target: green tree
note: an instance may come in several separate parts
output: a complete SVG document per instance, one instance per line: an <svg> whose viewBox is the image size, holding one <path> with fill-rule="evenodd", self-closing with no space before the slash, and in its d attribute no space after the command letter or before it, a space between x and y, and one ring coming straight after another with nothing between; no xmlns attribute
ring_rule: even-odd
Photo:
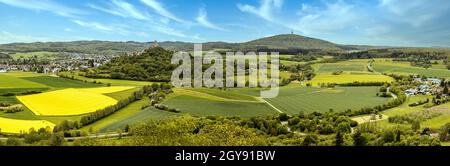
<svg viewBox="0 0 450 166"><path fill-rule="evenodd" d="M450 123L446 123L445 125L441 127L439 137L440 135L440 140L442 141L446 141L450 140Z"/></svg>
<svg viewBox="0 0 450 166"><path fill-rule="evenodd" d="M64 141L65 141L64 138L64 134L62 132L58 132L58 133L53 134L51 138L50 139L50 145L53 146L59 146L63 145Z"/></svg>
<svg viewBox="0 0 450 166"><path fill-rule="evenodd" d="M356 130L354 134L353 133L352 137L354 141L354 145L359 146L366 146L368 142L368 140L359 129L357 130Z"/></svg>
<svg viewBox="0 0 450 166"><path fill-rule="evenodd" d="M301 142L301 146L313 146L317 145L318 141L318 139L317 135L313 134L309 134L307 135L306 135L302 143Z"/></svg>
<svg viewBox="0 0 450 166"><path fill-rule="evenodd" d="M339 130L336 134L335 141L335 145L338 146L342 146L344 143L344 139L343 135Z"/></svg>
<svg viewBox="0 0 450 166"><path fill-rule="evenodd" d="M411 127L413 131L418 131L420 128L420 121L419 120L415 120L412 124L412 127Z"/></svg>

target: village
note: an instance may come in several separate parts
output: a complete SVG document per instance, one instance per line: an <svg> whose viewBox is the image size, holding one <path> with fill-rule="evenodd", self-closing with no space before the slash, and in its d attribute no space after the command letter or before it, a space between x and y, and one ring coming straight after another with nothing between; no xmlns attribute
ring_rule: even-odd
<svg viewBox="0 0 450 166"><path fill-rule="evenodd" d="M412 88L405 90L405 95L408 96L421 95L436 94L440 94L443 90L442 86L441 88L440 86L442 82L442 80L437 78L426 78L416 77L418 78L414 78L414 82L420 84L414 88Z"/></svg>
<svg viewBox="0 0 450 166"><path fill-rule="evenodd" d="M40 59L36 56L32 56L31 58L7 59L7 60L0 61L0 73L5 73L11 71L18 71L33 72L49 74L56 74L60 72L86 69L92 67L97 67L107 63L115 56L103 55L92 54L74 53L65 52L58 54L60 55L53 59Z"/></svg>

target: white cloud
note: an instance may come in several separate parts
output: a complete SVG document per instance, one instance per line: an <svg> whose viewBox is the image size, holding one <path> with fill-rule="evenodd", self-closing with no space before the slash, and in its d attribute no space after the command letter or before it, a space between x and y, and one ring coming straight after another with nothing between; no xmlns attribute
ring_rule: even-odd
<svg viewBox="0 0 450 166"><path fill-rule="evenodd" d="M388 17L398 22L405 22L417 27L423 25L432 20L440 16L449 11L450 7L450 1L446 0L436 0L432 1L426 0L379 0L380 7L387 10L387 13L392 14Z"/></svg>
<svg viewBox="0 0 450 166"><path fill-rule="evenodd" d="M260 2L260 6L258 7L246 4L239 4L237 5L239 9L240 10L244 12L250 13L258 16L268 21L275 22L274 14L274 10L277 10L281 8L283 4L283 0L261 0Z"/></svg>
<svg viewBox="0 0 450 166"><path fill-rule="evenodd" d="M8 5L27 9L41 11L45 11L52 12L59 15L67 17L76 17L77 15L81 15L86 14L86 12L78 9L76 9L59 4L54 2L50 0L0 0L0 3L3 3Z"/></svg>
<svg viewBox="0 0 450 166"><path fill-rule="evenodd" d="M201 25L205 27L217 30L223 31L227 31L228 30L221 27L210 22L207 17L207 13L205 9L203 8L202 7L199 11L198 17L196 19L197 22Z"/></svg>
<svg viewBox="0 0 450 166"><path fill-rule="evenodd" d="M348 4L343 1L337 1L334 3L326 3L324 8L320 8L312 6L306 5L302 5L301 9L298 13L298 21L293 24L288 24L289 27L305 34L320 33L332 33L340 30L352 28L360 23L358 22L363 20L364 14L357 9L354 5Z"/></svg>
<svg viewBox="0 0 450 166"><path fill-rule="evenodd" d="M132 18L140 20L149 20L150 18L151 17L147 14L142 12L137 9L133 5L122 0L112 0L111 3L110 5L109 3L110 8L105 8L92 4L88 4L87 6L100 11L119 16L127 18Z"/></svg>
<svg viewBox="0 0 450 166"><path fill-rule="evenodd" d="M163 5L155 0L141 0L141 2L155 10L156 13L162 16L170 19L180 23L189 23L189 22L179 18L172 13L168 11L168 10L163 7Z"/></svg>
<svg viewBox="0 0 450 166"><path fill-rule="evenodd" d="M50 41L50 39L49 38L41 37L32 36L22 35L14 34L9 32L3 31L0 34L0 43L4 44L5 43L22 42L28 42L45 41Z"/></svg>
<svg viewBox="0 0 450 166"><path fill-rule="evenodd" d="M101 23L95 22L88 22L77 20L71 20L75 23L83 27L89 28L91 29L98 30L104 32L113 33L117 33L121 35L128 35L130 32L121 27L117 26L107 25Z"/></svg>

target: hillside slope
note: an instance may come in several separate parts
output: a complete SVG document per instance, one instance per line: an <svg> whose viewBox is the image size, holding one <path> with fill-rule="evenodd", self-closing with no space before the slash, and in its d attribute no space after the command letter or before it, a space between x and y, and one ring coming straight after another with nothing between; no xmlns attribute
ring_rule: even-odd
<svg viewBox="0 0 450 166"><path fill-rule="evenodd" d="M243 44L247 46L248 47L266 47L270 49L288 49L292 48L303 49L313 49L336 50L340 50L341 48L337 45L333 43L323 40L292 34L286 34L282 35L278 35L259 39L248 42Z"/></svg>

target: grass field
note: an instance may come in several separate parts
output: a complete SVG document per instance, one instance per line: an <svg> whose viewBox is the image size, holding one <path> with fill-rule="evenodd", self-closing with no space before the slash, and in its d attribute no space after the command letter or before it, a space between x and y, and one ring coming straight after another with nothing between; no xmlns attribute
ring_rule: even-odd
<svg viewBox="0 0 450 166"><path fill-rule="evenodd" d="M46 85L34 82L19 78L7 75L0 73L0 89L8 89L6 88L18 89L27 88L25 89L32 88L47 88L47 86Z"/></svg>
<svg viewBox="0 0 450 166"><path fill-rule="evenodd" d="M34 114L38 115L53 116L58 116L79 115L88 113L116 104L117 100L102 94L106 92L110 93L123 90L130 89L130 87L105 87L103 88L91 88L77 89L71 88L32 95L22 96L17 96L18 100L31 110Z"/></svg>
<svg viewBox="0 0 450 166"><path fill-rule="evenodd" d="M164 103L169 106L174 108L178 108L184 113L188 113L195 116L234 116L245 117L258 116L272 114L278 113L277 112L264 103L249 102L231 101L220 101L208 100L204 98L195 97L193 96L181 95L172 98Z"/></svg>
<svg viewBox="0 0 450 166"><path fill-rule="evenodd" d="M111 115L96 122L90 125L84 127L84 129L88 129L92 127L93 131L97 131L104 127L112 124L116 122L116 121L120 121L129 117L141 111L141 107L145 105L146 103L147 105L149 101L148 97L143 99L132 103L120 110Z"/></svg>
<svg viewBox="0 0 450 166"><path fill-rule="evenodd" d="M308 82L313 86L317 86L321 83L333 83L340 84L358 82L392 82L395 80L394 79L388 76L383 75L379 74L378 75L372 74L365 74L359 73L361 74L342 74L338 75L328 74L320 74L313 78L314 79Z"/></svg>
<svg viewBox="0 0 450 166"><path fill-rule="evenodd" d="M126 86L141 86L150 85L154 82L142 81L125 80L109 79L94 79L81 76L78 75L78 73L62 72L61 74L67 75L68 76L72 76L77 79L89 82L91 82L95 81L100 82L106 84L108 83L115 86L125 85Z"/></svg>
<svg viewBox="0 0 450 166"><path fill-rule="evenodd" d="M370 107L385 103L390 99L377 97L378 87L339 87L331 89L316 88L310 87L297 87L291 86L281 88L278 97L270 99L264 99L283 112L293 115L303 111L304 112L326 112L332 109L335 111L344 111L348 109L359 109L363 107Z"/></svg>
<svg viewBox="0 0 450 166"><path fill-rule="evenodd" d="M97 87L104 86L100 84L88 83L87 83L80 81L63 78L58 77L46 76L37 76L33 77L24 77L20 79L22 79L41 84L45 85L49 87L58 88L84 88Z"/></svg>
<svg viewBox="0 0 450 166"><path fill-rule="evenodd" d="M0 128L2 133L12 133L17 134L23 132L28 132L31 128L35 128L33 129L37 130L41 128L47 128L47 126L49 130L52 130L55 125L53 123L43 120L19 120L15 119L1 118L0 116Z"/></svg>
<svg viewBox="0 0 450 166"><path fill-rule="evenodd" d="M132 103L120 110L111 115L83 128L88 131L91 127L93 131L107 132L108 131L115 131L118 129L123 129L123 127L127 125L131 125L149 120L159 120L178 116L179 114L167 112L155 109L151 107L143 110L141 110L141 107L148 104L149 100L147 97L143 99Z"/></svg>
<svg viewBox="0 0 450 166"><path fill-rule="evenodd" d="M137 112L119 120L105 126L99 129L100 132L115 131L119 129L123 129L127 124L132 125L142 123L151 120L162 120L172 118L174 118L183 115L164 111L158 110L152 107L149 108L142 110L140 110Z"/></svg>

